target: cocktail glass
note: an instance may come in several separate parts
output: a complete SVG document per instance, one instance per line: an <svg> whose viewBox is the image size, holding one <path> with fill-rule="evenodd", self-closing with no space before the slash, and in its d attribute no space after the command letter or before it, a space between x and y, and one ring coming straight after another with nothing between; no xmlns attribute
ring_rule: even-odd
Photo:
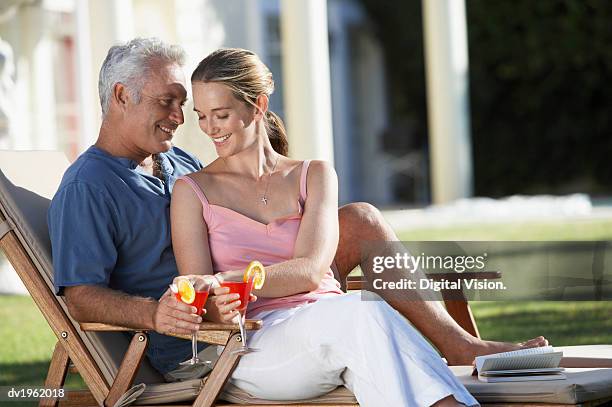
<svg viewBox="0 0 612 407"><path fill-rule="evenodd" d="M254 283L254 279L250 278L248 282L240 281L223 281L220 286L229 288L229 294L239 294L240 305L237 309L240 315L238 320L242 341L242 347L232 352L242 355L258 351L259 349L247 347L247 337L245 327L245 321L246 311L250 296Z"/></svg>
<svg viewBox="0 0 612 407"><path fill-rule="evenodd" d="M210 281L198 281L198 286L195 290L195 297L192 303L188 304L196 307L196 314L200 316L203 314L204 306L208 298L211 285ZM204 361L198 358L197 339L197 333L195 330L192 334L192 358L186 361L180 363L181 366L186 365L192 365L207 364L211 362L207 361ZM181 297L180 293L176 292L175 295L178 300L184 303L186 303Z"/></svg>

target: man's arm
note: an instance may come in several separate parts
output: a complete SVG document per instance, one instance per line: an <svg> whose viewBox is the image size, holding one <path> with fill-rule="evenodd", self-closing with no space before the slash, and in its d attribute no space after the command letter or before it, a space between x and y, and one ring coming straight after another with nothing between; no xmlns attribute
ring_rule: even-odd
<svg viewBox="0 0 612 407"><path fill-rule="evenodd" d="M150 330L154 330L160 333L189 334L198 329L202 318L195 314L195 307L177 301L168 290L161 298L159 302L151 298L134 296L104 287L87 285L66 287L64 292L69 312L78 322L96 322Z"/></svg>

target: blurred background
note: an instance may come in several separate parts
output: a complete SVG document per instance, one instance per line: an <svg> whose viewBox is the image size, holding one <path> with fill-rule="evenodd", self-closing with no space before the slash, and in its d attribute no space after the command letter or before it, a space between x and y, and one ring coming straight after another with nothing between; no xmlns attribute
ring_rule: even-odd
<svg viewBox="0 0 612 407"><path fill-rule="evenodd" d="M270 105L287 123L291 157L332 160L339 176L341 204L364 200L379 207L403 240L612 240L612 114L612 93L607 89L612 79L612 2L605 0L406 0L0 0L0 149L62 149L71 161L96 140L100 119L97 85L98 71L109 47L137 36L154 36L183 46L188 54L186 77L204 56L220 47L243 47L255 51L273 72L276 88ZM484 337L516 341L552 332L556 344L612 342L612 305L604 303L476 305ZM189 101L185 108L186 123L179 128L176 144L196 154L205 164L215 158L213 146L199 129ZM0 259L0 293L26 292L7 264ZM28 299L8 295L0 307L0 319L16 319L14 309L29 309ZM41 358L44 366L53 338L49 330ZM7 324L0 335L17 343L24 340L8 333ZM9 350L4 362L0 354L0 372L6 360L17 360ZM14 380L0 373L0 385ZM32 307L31 318L42 318ZM534 313L545 310L545 320ZM42 329L34 323L32 333Z"/></svg>
<svg viewBox="0 0 612 407"><path fill-rule="evenodd" d="M98 69L110 45L138 36L155 36L183 46L188 51L187 76L203 57L220 46L235 46L255 50L274 73L277 89L270 103L291 127L301 119L287 111L294 105L290 91L305 82L315 87L305 96L331 110L308 119L330 123L306 123L307 129L295 129L293 155L317 155L333 160L339 175L341 203L365 200L383 208L423 206L471 196L499 198L516 194L559 194L584 193L593 198L606 198L612 190L612 168L607 159L612 149L610 109L612 97L606 86L612 76L612 32L609 28L612 6L606 0L557 0L501 2L497 4L483 0L451 1L339 0L300 2L273 0L1 0L0 5L0 147L10 149L61 149L72 160L95 140L100 120L97 86ZM196 127L195 114L186 106L187 120L175 142L193 151L206 163L214 158L214 150ZM436 172L447 173L446 189L458 189L451 195L436 193ZM435 114L454 125L439 129L427 119ZM309 79L321 66L328 78ZM438 138L453 148L441 153Z"/></svg>

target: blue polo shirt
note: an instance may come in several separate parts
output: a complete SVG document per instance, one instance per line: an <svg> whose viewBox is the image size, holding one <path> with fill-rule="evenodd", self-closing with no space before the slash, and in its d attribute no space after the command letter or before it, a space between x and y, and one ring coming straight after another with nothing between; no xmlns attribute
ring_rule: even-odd
<svg viewBox="0 0 612 407"><path fill-rule="evenodd" d="M198 159L176 147L165 153L160 154L164 181L143 172L136 162L126 158L115 157L93 146L80 156L67 170L49 208L48 223L52 246L55 290L58 295L62 295L64 287L82 285L95 285L107 287L133 295L159 299L178 272L171 243L170 220L170 201L172 188L178 177L201 169L202 165ZM149 358L154 367L162 373L173 370L181 360L186 360L191 354L190 342L151 332L148 353Z"/></svg>

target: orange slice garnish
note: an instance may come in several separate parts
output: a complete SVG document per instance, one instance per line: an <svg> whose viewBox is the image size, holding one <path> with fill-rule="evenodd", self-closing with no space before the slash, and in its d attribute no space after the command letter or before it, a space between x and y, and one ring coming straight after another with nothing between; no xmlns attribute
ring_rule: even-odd
<svg viewBox="0 0 612 407"><path fill-rule="evenodd" d="M252 278L253 282L253 288L257 289L261 289L263 287L265 280L265 269L263 265L258 261L252 261L245 270L243 277L243 282L249 282Z"/></svg>
<svg viewBox="0 0 612 407"><path fill-rule="evenodd" d="M189 279L184 278L178 280L178 292L182 302L187 304L191 304L194 302L196 294L195 289L193 285Z"/></svg>

